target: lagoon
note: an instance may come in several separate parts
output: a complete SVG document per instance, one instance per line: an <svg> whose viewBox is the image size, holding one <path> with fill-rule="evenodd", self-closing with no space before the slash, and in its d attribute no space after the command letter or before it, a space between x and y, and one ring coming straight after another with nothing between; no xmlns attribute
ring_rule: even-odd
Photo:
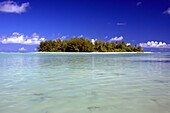
<svg viewBox="0 0 170 113"><path fill-rule="evenodd" d="M0 53L0 113L170 113L170 62L170 53L116 53L118 54L112 53L107 54L105 53Z"/></svg>

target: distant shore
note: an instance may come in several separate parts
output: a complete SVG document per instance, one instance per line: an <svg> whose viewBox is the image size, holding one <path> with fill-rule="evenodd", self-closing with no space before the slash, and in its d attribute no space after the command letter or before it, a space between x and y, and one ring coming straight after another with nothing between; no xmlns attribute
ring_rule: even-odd
<svg viewBox="0 0 170 113"><path fill-rule="evenodd" d="M54 53L57 54L143 54L154 53L152 52L35 52L33 53L38 53L42 54L40 53L54 54Z"/></svg>
<svg viewBox="0 0 170 113"><path fill-rule="evenodd" d="M160 53L158 52L0 52L1 53L24 53L22 54L27 53L25 54L30 53L43 54L143 54L156 53Z"/></svg>
<svg viewBox="0 0 170 113"><path fill-rule="evenodd" d="M43 42L42 41L38 47L37 46L37 51L42 52L144 52L142 48L142 47L139 46L135 44L136 45L129 45L126 43L122 41L116 42L107 42L100 40L96 40L95 42L91 42L93 41L86 39L88 38L83 37L77 38L79 37L74 37L68 40L65 40L63 41L59 39L55 40L47 40Z"/></svg>

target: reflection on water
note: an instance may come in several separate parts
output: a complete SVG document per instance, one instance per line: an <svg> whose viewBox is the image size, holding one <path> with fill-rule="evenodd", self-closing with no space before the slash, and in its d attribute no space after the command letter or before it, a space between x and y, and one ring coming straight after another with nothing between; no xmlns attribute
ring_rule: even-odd
<svg viewBox="0 0 170 113"><path fill-rule="evenodd" d="M105 113L170 113L170 72L169 68L170 64L169 53L159 54L87 54L67 54L65 53L51 54L24 53L26 54L12 53L0 53L0 109L1 113L57 113Z"/></svg>

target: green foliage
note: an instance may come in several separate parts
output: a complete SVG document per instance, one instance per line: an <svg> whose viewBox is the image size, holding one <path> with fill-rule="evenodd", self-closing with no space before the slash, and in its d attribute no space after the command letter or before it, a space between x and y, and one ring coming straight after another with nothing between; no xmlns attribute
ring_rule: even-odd
<svg viewBox="0 0 170 113"><path fill-rule="evenodd" d="M37 48L39 52L143 52L142 48L140 46L136 46L136 44L134 47L129 45L127 46L125 42L106 42L98 40L97 40L93 45L91 41L85 38L81 37L82 38L71 38L70 40L66 40L62 41L59 39L52 41L53 40L48 40L40 43L40 44Z"/></svg>
<svg viewBox="0 0 170 113"><path fill-rule="evenodd" d="M66 52L92 52L93 50L93 44L91 43L92 42L84 38L70 38L72 39L68 40L66 50Z"/></svg>

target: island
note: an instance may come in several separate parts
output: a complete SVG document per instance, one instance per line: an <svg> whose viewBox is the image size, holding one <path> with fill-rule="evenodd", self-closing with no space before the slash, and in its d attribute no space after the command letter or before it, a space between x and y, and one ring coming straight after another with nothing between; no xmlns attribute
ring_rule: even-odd
<svg viewBox="0 0 170 113"><path fill-rule="evenodd" d="M40 52L143 52L143 50L140 46L134 45L135 46L129 45L128 45L124 42L123 41L119 42L106 42L99 40L97 40L93 42L92 41L87 39L83 37L79 38L77 37L67 40L63 40L59 39L53 40L48 40L41 42L37 49Z"/></svg>

